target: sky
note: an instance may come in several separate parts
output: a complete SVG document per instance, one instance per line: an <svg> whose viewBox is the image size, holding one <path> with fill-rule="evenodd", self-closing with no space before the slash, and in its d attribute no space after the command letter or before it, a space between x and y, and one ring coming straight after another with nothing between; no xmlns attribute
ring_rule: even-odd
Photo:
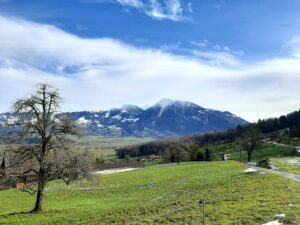
<svg viewBox="0 0 300 225"><path fill-rule="evenodd" d="M249 121L283 115L300 108L300 0L277 0L100 0L0 0L0 112L9 111L12 104L18 98L27 96L33 91L37 83L48 83L58 88L64 99L62 111L100 110L129 104L135 104L141 106L151 105L163 98L175 99L193 102L203 107L231 112Z"/></svg>

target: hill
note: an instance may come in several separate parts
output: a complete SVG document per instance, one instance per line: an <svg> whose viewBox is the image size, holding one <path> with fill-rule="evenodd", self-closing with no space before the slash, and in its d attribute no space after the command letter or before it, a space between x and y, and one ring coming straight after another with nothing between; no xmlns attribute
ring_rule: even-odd
<svg viewBox="0 0 300 225"><path fill-rule="evenodd" d="M215 162L211 163L202 163L162 166L146 168L124 173L97 176L100 183L83 182L68 188L58 181L51 182L47 188L45 199L45 214L24 214L24 212L29 211L33 205L34 197L28 194L15 189L0 192L1 205L0 218L1 224L91 224L200 224L202 219L201 209L198 202L203 198L206 202L206 224L210 225L221 224L252 224L259 225L276 219L276 214L286 214L283 224L292 224L299 213L300 191L300 184L291 180L267 173L244 174L245 166L235 162Z"/></svg>
<svg viewBox="0 0 300 225"><path fill-rule="evenodd" d="M263 138L278 138L281 136L285 136L289 138L300 137L300 110L278 117L280 118L272 118L258 121L257 123L249 123L242 126L238 125L237 127L221 132L213 132L202 134L198 134L182 137L159 140L155 140L147 143L143 143L130 146L126 146L116 149L117 154L119 158L123 158L127 155L134 157L146 155L157 154L163 155L170 148L184 147L188 151L190 156L187 160L195 160L194 155L201 147L203 152L208 147L214 150L216 145L228 144L233 151L239 151L240 147L237 141L249 127L253 126L260 130ZM287 156L295 154L295 152L289 152L285 155ZM224 149L213 153L225 153Z"/></svg>

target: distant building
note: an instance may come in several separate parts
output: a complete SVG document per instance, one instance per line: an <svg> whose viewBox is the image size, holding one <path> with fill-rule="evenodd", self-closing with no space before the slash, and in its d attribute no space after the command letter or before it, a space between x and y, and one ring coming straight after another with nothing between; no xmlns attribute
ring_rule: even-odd
<svg viewBox="0 0 300 225"><path fill-rule="evenodd" d="M161 157L158 155L150 155L149 158L151 161L156 161L160 159Z"/></svg>
<svg viewBox="0 0 300 225"><path fill-rule="evenodd" d="M14 163L7 157L0 156L0 163L1 161L0 170L0 189L14 187L16 187L16 184L21 182L25 184L34 182L36 179L36 174L32 164L26 163L28 164L18 164L18 162L14 162Z"/></svg>

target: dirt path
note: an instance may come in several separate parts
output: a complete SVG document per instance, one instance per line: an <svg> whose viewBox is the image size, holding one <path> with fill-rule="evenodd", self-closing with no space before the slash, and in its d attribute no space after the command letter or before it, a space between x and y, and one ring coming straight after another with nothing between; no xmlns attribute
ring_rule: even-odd
<svg viewBox="0 0 300 225"><path fill-rule="evenodd" d="M298 182L300 182L300 175L293 174L285 172L269 169L261 168L262 167L252 166L251 164L250 168L251 168L262 171L267 172L273 173L287 178L292 179Z"/></svg>

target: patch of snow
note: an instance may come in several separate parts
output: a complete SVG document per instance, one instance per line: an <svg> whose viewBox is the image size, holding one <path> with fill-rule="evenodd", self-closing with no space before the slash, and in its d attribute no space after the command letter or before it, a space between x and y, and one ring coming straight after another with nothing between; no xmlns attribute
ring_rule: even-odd
<svg viewBox="0 0 300 225"><path fill-rule="evenodd" d="M287 160L287 164L293 166L300 166L300 159L289 159L291 160Z"/></svg>
<svg viewBox="0 0 300 225"><path fill-rule="evenodd" d="M255 162L249 162L246 164L256 166L258 164Z"/></svg>
<svg viewBox="0 0 300 225"><path fill-rule="evenodd" d="M114 119L121 120L122 118L122 117L119 113L118 115L111 117Z"/></svg>
<svg viewBox="0 0 300 225"><path fill-rule="evenodd" d="M159 107L164 108L175 103L177 101L175 100L165 98L163 99L162 99L155 104L156 105L161 106Z"/></svg>
<svg viewBox="0 0 300 225"><path fill-rule="evenodd" d="M103 128L104 126L102 124L98 123L97 126L99 128Z"/></svg>
<svg viewBox="0 0 300 225"><path fill-rule="evenodd" d="M258 165L257 164L256 162L248 162L247 165L254 166Z"/></svg>
<svg viewBox="0 0 300 225"><path fill-rule="evenodd" d="M135 111L133 110L138 110L141 108L135 105L133 105L127 104L129 105L124 105L121 107L122 111L123 112L127 112L132 110Z"/></svg>
<svg viewBox="0 0 300 225"><path fill-rule="evenodd" d="M200 121L202 121L202 119L197 116L192 116L193 119Z"/></svg>
<svg viewBox="0 0 300 225"><path fill-rule="evenodd" d="M174 105L176 104L178 106L184 107L188 107L192 105L193 105L193 103L185 101L174 100L165 98L166 99L163 99L156 103L154 106L157 106L161 108L158 117L160 117L164 111L168 106Z"/></svg>
<svg viewBox="0 0 300 225"><path fill-rule="evenodd" d="M274 166L276 165L270 164L270 168L273 170L279 170L279 167Z"/></svg>
<svg viewBox="0 0 300 225"><path fill-rule="evenodd" d="M231 154L224 154L224 160L226 161L230 159Z"/></svg>
<svg viewBox="0 0 300 225"><path fill-rule="evenodd" d="M84 115L83 117L81 117L77 120L79 124L85 125L89 125L87 124L91 123L91 121L86 119L85 119Z"/></svg>
<svg viewBox="0 0 300 225"><path fill-rule="evenodd" d="M122 123L129 122L133 122L134 123L138 121L140 119L138 118L125 118L121 120Z"/></svg>
<svg viewBox="0 0 300 225"><path fill-rule="evenodd" d="M12 116L8 118L7 123L10 125L12 125L18 121L18 117L14 117Z"/></svg>
<svg viewBox="0 0 300 225"><path fill-rule="evenodd" d="M106 112L105 117L106 118L110 117L110 112L108 112L110 111Z"/></svg>
<svg viewBox="0 0 300 225"><path fill-rule="evenodd" d="M237 119L238 117L230 112L228 111L223 112L228 116L232 118Z"/></svg>
<svg viewBox="0 0 300 225"><path fill-rule="evenodd" d="M278 221L280 220L276 220L274 221L268 222L261 225L284 225Z"/></svg>
<svg viewBox="0 0 300 225"><path fill-rule="evenodd" d="M38 119L34 118L32 120L31 118L31 123L34 123L38 121L36 120Z"/></svg>
<svg viewBox="0 0 300 225"><path fill-rule="evenodd" d="M139 168L123 168L121 169L113 169L107 170L97 171L92 174L110 174L124 172L130 171L138 169Z"/></svg>
<svg viewBox="0 0 300 225"><path fill-rule="evenodd" d="M283 218L287 215L283 214L279 214L275 215L277 218Z"/></svg>
<svg viewBox="0 0 300 225"><path fill-rule="evenodd" d="M249 169L244 170L244 173L255 173L258 171L252 168L247 168Z"/></svg>
<svg viewBox="0 0 300 225"><path fill-rule="evenodd" d="M116 125L112 125L107 128L111 129L120 130L123 128L117 127Z"/></svg>

